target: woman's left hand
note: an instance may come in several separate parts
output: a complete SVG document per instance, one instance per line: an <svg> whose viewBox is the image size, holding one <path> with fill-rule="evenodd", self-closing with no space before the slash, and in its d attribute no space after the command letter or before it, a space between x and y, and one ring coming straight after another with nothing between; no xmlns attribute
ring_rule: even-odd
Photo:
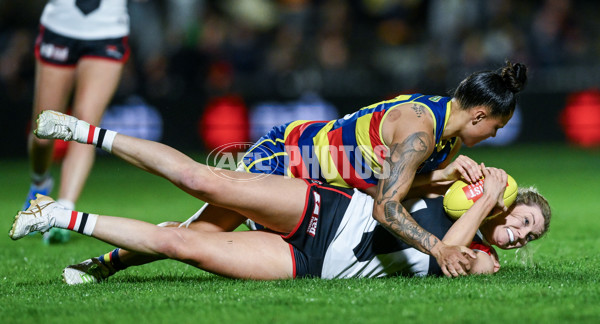
<svg viewBox="0 0 600 324"><path fill-rule="evenodd" d="M504 204L504 193L506 189L506 184L508 180L508 175L504 170L496 168L491 167L487 168L482 164L483 172L485 179L483 186L483 190L484 194L497 201L496 206L500 208L502 211L506 211L508 209Z"/></svg>

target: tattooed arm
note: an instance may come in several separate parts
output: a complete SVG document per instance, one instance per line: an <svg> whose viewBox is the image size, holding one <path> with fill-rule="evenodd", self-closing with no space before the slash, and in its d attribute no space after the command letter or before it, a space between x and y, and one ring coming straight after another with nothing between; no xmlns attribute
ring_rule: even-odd
<svg viewBox="0 0 600 324"><path fill-rule="evenodd" d="M462 253L466 253L474 257L473 251L464 247L446 245L440 239L423 229L412 217L400 202L406 197L413 181L418 167L432 152L434 143L433 134L429 131L431 123L426 120L427 115L421 113L412 106L414 113L409 110L400 118L400 112L390 116L388 130L393 130L386 135L394 134L383 168L384 178L380 179L378 183L373 213L373 217L390 232L419 250L435 257L443 272L448 276L464 275L468 269L470 262ZM411 128L416 131L410 133L405 130Z"/></svg>
<svg viewBox="0 0 600 324"><path fill-rule="evenodd" d="M432 142L430 135L424 132L418 132L407 137L404 142L392 145L384 167L384 174L388 175L385 168L389 167L389 176L379 180L374 213L375 219L391 232L399 236L402 240L423 252L430 254L434 246L440 242L438 238L423 229L410 215L400 202L406 195L416 172L416 167L428 156L428 142Z"/></svg>

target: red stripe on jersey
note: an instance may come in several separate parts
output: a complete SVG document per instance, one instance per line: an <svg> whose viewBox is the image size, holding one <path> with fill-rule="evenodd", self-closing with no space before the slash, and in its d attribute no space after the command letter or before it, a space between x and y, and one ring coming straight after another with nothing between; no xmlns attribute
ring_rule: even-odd
<svg viewBox="0 0 600 324"><path fill-rule="evenodd" d="M350 199L352 198L352 195L348 194L347 193L337 189L331 188L333 187L328 187L317 185L318 187L322 189L327 190L333 191L345 196L346 197Z"/></svg>
<svg viewBox="0 0 600 324"><path fill-rule="evenodd" d="M311 186L313 186L316 184L308 182L306 179L302 179L307 185L307 187L305 195L305 202L303 211L300 218L298 222L292 231L286 235L281 235L282 239L287 239L293 236L298 229L301 225L306 214L306 212L309 206L308 207L309 202Z"/></svg>
<svg viewBox="0 0 600 324"><path fill-rule="evenodd" d="M73 230L76 223L77 217L78 212L74 211L71 212L71 218L68 227L69 230Z"/></svg>
<svg viewBox="0 0 600 324"><path fill-rule="evenodd" d="M304 162L300 149L297 145L290 146L286 145L285 149L288 156L288 161L291 175L298 178L310 178L309 173Z"/></svg>
<svg viewBox="0 0 600 324"><path fill-rule="evenodd" d="M355 188L363 189L371 187L372 185L368 183L363 179L357 176L357 173L354 166L353 161L348 160L348 155L346 154L342 136L342 127L329 132L327 135L329 143L329 147L330 155L340 177L343 178L346 183ZM353 148L356 149L355 154L361 154L360 150L355 147Z"/></svg>
<svg viewBox="0 0 600 324"><path fill-rule="evenodd" d="M388 151L381 140L380 128L383 117L387 110L382 110L384 111L372 112L371 117L369 130L369 134L371 145L380 164L383 164Z"/></svg>
<svg viewBox="0 0 600 324"><path fill-rule="evenodd" d="M296 263L293 245L288 243L290 250L290 252L292 260L293 271L292 278L295 279L296 277Z"/></svg>
<svg viewBox="0 0 600 324"><path fill-rule="evenodd" d="M285 139L284 143L286 152L288 156L290 168L290 173L295 177L305 178L309 178L308 171L304 163L300 149L298 145L298 142L302 133L306 127L308 123L304 123L306 124L301 124L293 128Z"/></svg>
<svg viewBox="0 0 600 324"><path fill-rule="evenodd" d="M472 242L469 248L473 250L478 250L487 253L488 255L492 255L491 248L491 247L481 243L476 242Z"/></svg>
<svg viewBox="0 0 600 324"><path fill-rule="evenodd" d="M88 133L87 144L91 144L93 143L94 135L96 127L92 125L90 125Z"/></svg>
<svg viewBox="0 0 600 324"><path fill-rule="evenodd" d="M291 145L298 146L298 143L299 139L306 128L310 125L316 123L323 123L323 121L309 121L295 126L288 134L284 141L286 146Z"/></svg>

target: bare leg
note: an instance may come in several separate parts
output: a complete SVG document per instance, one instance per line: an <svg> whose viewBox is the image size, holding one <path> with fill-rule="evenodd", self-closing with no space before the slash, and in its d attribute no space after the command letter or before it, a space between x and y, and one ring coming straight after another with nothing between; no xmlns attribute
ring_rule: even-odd
<svg viewBox="0 0 600 324"><path fill-rule="evenodd" d="M95 227L92 236L113 245L146 255L174 259L223 276L238 278L265 280L293 278L293 265L289 245L279 235L260 231L244 232L219 232L215 233L194 231L186 228L160 227L141 221L124 218L105 216L99 216Z"/></svg>
<svg viewBox="0 0 600 324"><path fill-rule="evenodd" d="M214 232L223 231L232 231L247 217L278 231L286 233L292 231L303 214L307 187L303 180L285 178L281 176L267 176L249 181L244 180L253 179L257 175L225 170L218 170L196 162L190 158L174 149L162 144L118 134L113 142L112 153L143 170L162 176L190 194L211 204L199 220L191 224L187 232L194 232L201 236L207 235L206 231ZM163 259L162 255L154 254L148 255L135 250L119 250L120 261L127 265L139 265ZM130 248L125 245L118 245L126 249ZM236 211L230 210L224 208L230 208Z"/></svg>
<svg viewBox="0 0 600 324"><path fill-rule="evenodd" d="M75 68L59 67L43 64L38 61L36 63L36 71L34 101L32 120L35 121L36 116L44 109L51 109L64 112L73 87L75 76ZM46 140L37 138L30 133L29 140L29 150L31 169L36 174L44 174L49 170L52 160L53 140ZM33 130L36 125L32 125Z"/></svg>
<svg viewBox="0 0 600 324"><path fill-rule="evenodd" d="M190 224L187 228L194 231L203 232L230 232L236 229L246 218L237 212L213 205L209 205L198 219ZM136 252L132 252L121 248L118 252L120 261L123 264L127 266L137 266L164 259L163 257L153 255L141 254ZM181 224L178 222L169 222L170 224L163 227L177 227Z"/></svg>
<svg viewBox="0 0 600 324"><path fill-rule="evenodd" d="M257 175L225 170L220 170L198 163L175 149L159 143L117 134L112 143L111 152L131 164L151 173L162 176L190 194L213 205L231 209L274 230L286 233L293 230L303 214L307 187L303 180L265 175L257 178ZM237 222L230 222L229 228L238 227L241 217ZM220 230L228 227L223 225Z"/></svg>
<svg viewBox="0 0 600 324"><path fill-rule="evenodd" d="M113 142L112 153L130 163L144 170L164 177L186 192L202 200L218 206L234 210L245 216L265 225L272 230L286 233L292 231L298 222L304 209L306 186L303 180L267 175L259 178L254 174L216 169L196 162L179 151L160 143L135 138L124 135L118 134Z"/></svg>
<svg viewBox="0 0 600 324"><path fill-rule="evenodd" d="M187 227L194 230L213 232L228 232L233 231L241 225L241 224L248 218L235 211L221 207L209 204L199 217L188 225Z"/></svg>
<svg viewBox="0 0 600 324"><path fill-rule="evenodd" d="M77 82L74 96L73 109L73 115L79 119L95 125L100 123L102 116L114 93L119 82L123 68L123 63L99 59L82 59L79 63L76 71L77 75ZM95 159L95 147L76 143L71 143L63 162L61 176L61 184L58 198L76 203L87 179Z"/></svg>

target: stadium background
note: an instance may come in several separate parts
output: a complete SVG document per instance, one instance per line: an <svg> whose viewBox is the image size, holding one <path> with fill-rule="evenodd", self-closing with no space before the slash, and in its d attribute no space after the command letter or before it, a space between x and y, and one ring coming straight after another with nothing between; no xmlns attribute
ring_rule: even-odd
<svg viewBox="0 0 600 324"><path fill-rule="evenodd" d="M497 144L571 141L587 147L596 147L600 142L600 96L597 91L600 81L600 22L595 17L600 10L600 3L593 1L546 0L541 1L415 0L317 0L242 0L216 1L200 0L130 2L132 55L113 103L106 115L105 126L138 136L158 140L183 150L205 150L225 141L253 140L270 127L294 119L329 119L401 93L447 94L464 77L475 71L500 67L506 58L529 66L529 84L521 96L519 116L513 119ZM33 45L44 0L23 1L0 1L0 99L3 114L0 124L3 141L2 156L26 156L26 133L31 112L34 66Z"/></svg>
<svg viewBox="0 0 600 324"><path fill-rule="evenodd" d="M179 323L398 323L482 323L600 323L600 255L594 247L600 245L598 208L600 108L598 102L600 38L599 3L595 1L538 0L534 1L420 0L282 1L234 0L212 1L185 0L151 1L131 2L133 55L105 123L145 138L156 138L202 159L206 138L198 135L198 123L203 120L208 133L251 137L246 126L260 133L260 128L289 119L340 115L401 92L447 93L460 79L477 70L501 66L505 58L529 64L529 85L522 94L519 115L513 117L501 142L513 143L500 149L488 145L465 151L476 160L503 167L522 184L536 184L552 204L554 217L549 235L526 249L499 251L503 270L491 277L439 278L390 278L383 280L304 280L264 282L228 280L175 261L158 262L119 273L106 284L66 288L59 278L63 267L113 249L109 244L74 234L68 244L44 246L39 236L14 242L5 235L0 236L0 318L6 323L105 323L110 322ZM0 0L0 134L2 141L0 161L0 228L9 229L27 190L26 130L31 111L34 64L32 50L39 17L45 0ZM168 219L185 219L199 208L199 202L168 183L106 155L96 162L78 208L158 223ZM574 127L570 138L561 123L566 106L576 119L567 123ZM211 106L216 115L204 119Z"/></svg>

